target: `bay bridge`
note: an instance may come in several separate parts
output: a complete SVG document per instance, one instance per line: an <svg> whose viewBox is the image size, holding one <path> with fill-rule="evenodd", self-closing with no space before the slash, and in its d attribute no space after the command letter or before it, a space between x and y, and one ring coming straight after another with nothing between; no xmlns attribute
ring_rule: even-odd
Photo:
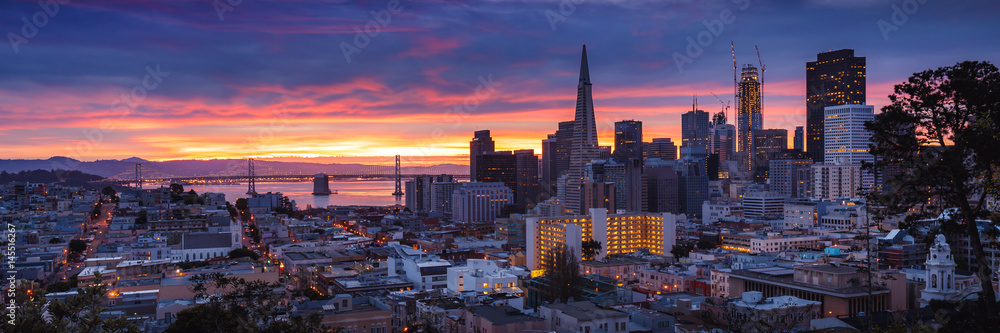
<svg viewBox="0 0 1000 333"><path fill-rule="evenodd" d="M326 174L329 178L339 180L395 180L395 190L391 195L402 196L402 180L426 174L427 173L418 173L402 174L400 166L400 158L397 154L395 158L395 167L391 166L367 165L361 166L352 172L327 172L304 174L258 174L254 164L254 159L247 159L246 174L234 175L172 176L143 176L142 163L135 163L135 176L131 179L106 179L101 181L142 189L143 184L165 184L174 183L200 185L209 184L227 184L236 185L245 183L248 187L248 194L256 193L255 186L257 182L305 182L312 181L317 174ZM470 175L464 174L454 174L453 178L468 180Z"/></svg>

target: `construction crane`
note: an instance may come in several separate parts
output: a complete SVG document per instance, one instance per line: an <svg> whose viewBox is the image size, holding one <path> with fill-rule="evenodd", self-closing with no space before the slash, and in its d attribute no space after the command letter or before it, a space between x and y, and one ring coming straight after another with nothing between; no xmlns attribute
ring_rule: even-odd
<svg viewBox="0 0 1000 333"><path fill-rule="evenodd" d="M731 41L732 54L734 74L734 103L739 105L738 82L738 68L735 53L735 49L734 42Z"/></svg>
<svg viewBox="0 0 1000 333"><path fill-rule="evenodd" d="M763 99L763 91L764 81L763 79L765 71L766 73L766 68L761 59L759 51L759 48L755 44L755 48L760 66L760 87L759 91L760 93L760 97L761 109L763 109L762 103Z"/></svg>
<svg viewBox="0 0 1000 333"><path fill-rule="evenodd" d="M730 106L729 102L723 102L723 101L718 95L713 92L712 91L712 95L722 104L723 110L723 124L728 117L728 111L730 107Z"/></svg>

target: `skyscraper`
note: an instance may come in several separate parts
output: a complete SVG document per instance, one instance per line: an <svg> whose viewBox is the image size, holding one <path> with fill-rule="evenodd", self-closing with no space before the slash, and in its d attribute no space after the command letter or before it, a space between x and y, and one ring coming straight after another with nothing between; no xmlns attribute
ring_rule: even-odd
<svg viewBox="0 0 1000 333"><path fill-rule="evenodd" d="M658 158L664 160L671 161L677 159L677 148L670 138L654 138L648 145L647 158Z"/></svg>
<svg viewBox="0 0 1000 333"><path fill-rule="evenodd" d="M682 147L699 147L708 149L709 137L709 114L705 111L693 109L694 110L682 114Z"/></svg>
<svg viewBox="0 0 1000 333"><path fill-rule="evenodd" d="M575 122L573 121L567 121L558 123L558 128L555 134L557 143L556 148L555 162L556 166L556 174L553 175L553 182L561 176L568 173L570 164L570 153L574 137L573 130Z"/></svg>
<svg viewBox="0 0 1000 333"><path fill-rule="evenodd" d="M736 147L737 131L735 126L731 124L727 124L727 120L724 112L720 112L714 116L710 127L709 146L709 155L719 155L719 161L722 162L733 160L737 151Z"/></svg>
<svg viewBox="0 0 1000 333"><path fill-rule="evenodd" d="M739 90L737 127L738 133L738 148L740 152L749 153L752 149L752 136L751 131L762 129L761 103L760 86L758 71L756 67L748 64L743 67L741 74L741 79L738 86Z"/></svg>
<svg viewBox="0 0 1000 333"><path fill-rule="evenodd" d="M673 169L674 163L671 161L666 161L654 159L647 159L643 172L647 180L647 210L651 212L660 212L679 213L679 206L678 173Z"/></svg>
<svg viewBox="0 0 1000 333"><path fill-rule="evenodd" d="M804 131L803 126L796 126L794 132L793 149L801 151L804 151Z"/></svg>
<svg viewBox="0 0 1000 333"><path fill-rule="evenodd" d="M874 107L870 105L841 105L825 107L824 134L824 144L825 148L824 159L824 164L844 163L852 165L859 165L863 162L874 162L874 157L870 154L869 145L872 133L864 128L865 122L874 120ZM862 170L862 185L867 189L874 185L874 176L869 170Z"/></svg>
<svg viewBox="0 0 1000 333"><path fill-rule="evenodd" d="M496 217L499 216L503 207L513 202L511 190L502 183L494 182L482 183L484 182L468 182L457 185L454 191L452 202L452 211L454 220L469 223L487 223L494 222Z"/></svg>
<svg viewBox="0 0 1000 333"><path fill-rule="evenodd" d="M532 149L526 149L524 150L518 150L514 151L516 163L516 188L514 189L514 196L516 204L520 207L526 207L537 203L539 191L538 172L538 158Z"/></svg>
<svg viewBox="0 0 1000 333"><path fill-rule="evenodd" d="M632 159L637 159L641 160L643 156L642 125L642 121L628 120L624 120L615 123L615 143L613 155L616 161L624 163Z"/></svg>
<svg viewBox="0 0 1000 333"><path fill-rule="evenodd" d="M849 104L866 104L866 57L854 57L854 49L843 49L817 54L817 61L806 63L807 128L806 149L815 162L824 162L824 151L825 147L824 134L824 107Z"/></svg>
<svg viewBox="0 0 1000 333"><path fill-rule="evenodd" d="M550 186L553 184L558 175L558 168L556 164L556 156L558 149L558 142L556 134L549 134L547 138L542 141L541 176L541 182Z"/></svg>
<svg viewBox="0 0 1000 333"><path fill-rule="evenodd" d="M567 184L566 197L567 209L570 213L577 214L582 213L581 192L584 181L584 167L591 161L599 156L597 133L592 94L592 85L590 77L585 44L582 53L580 75L577 90L577 99L573 131L573 139L570 158L569 178Z"/></svg>
<svg viewBox="0 0 1000 333"><path fill-rule="evenodd" d="M757 130L753 131L753 139L752 143L753 151L752 159L753 173L754 180L759 183L765 182L768 178L769 164L772 155L787 149L787 130L783 129L768 129L766 130Z"/></svg>
<svg viewBox="0 0 1000 333"><path fill-rule="evenodd" d="M773 155L769 162L768 179L769 186L771 191L780 194L784 196L793 198L802 196L808 189L799 188L801 184L806 184L810 183L810 179L803 179L811 177L811 171L812 161L807 154L799 150L786 150Z"/></svg>
<svg viewBox="0 0 1000 333"><path fill-rule="evenodd" d="M495 144L490 135L490 130L480 130L474 132L474 137L470 143L470 179L476 180L476 173L477 169L476 165L477 161L477 156L485 154L492 154L495 150Z"/></svg>
<svg viewBox="0 0 1000 333"><path fill-rule="evenodd" d="M476 178L472 178L471 181L475 181L487 183L490 182L498 182L502 183L510 189L515 194L512 198L511 203L517 202L516 192L517 184L517 168L516 158L511 151L502 151L489 154L478 155L476 159L477 163Z"/></svg>
<svg viewBox="0 0 1000 333"><path fill-rule="evenodd" d="M707 150L697 147L686 147L681 149L681 157L676 164L680 172L679 183L679 195L678 200L680 213L700 219L702 215L702 203L710 198L709 181L707 175Z"/></svg>

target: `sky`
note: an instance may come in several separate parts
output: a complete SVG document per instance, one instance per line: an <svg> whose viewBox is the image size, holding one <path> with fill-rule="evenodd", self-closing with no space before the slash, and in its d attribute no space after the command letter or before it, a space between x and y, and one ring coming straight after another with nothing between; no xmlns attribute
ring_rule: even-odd
<svg viewBox="0 0 1000 333"><path fill-rule="evenodd" d="M467 163L468 144L475 130L490 129L498 149L540 149L542 140L557 129L557 123L573 119L581 46L587 44L600 144L612 145L614 121L628 119L642 120L645 141L661 137L680 138L680 114L690 110L697 95L698 108L716 114L733 96L731 41L739 64L758 64L755 45L765 66L762 110L765 128L793 129L805 125L805 64L821 52L849 48L867 59L867 101L877 109L886 104L894 86L914 73L971 59L1000 63L1000 3L993 0L948 1L936 0L672 1L618 0L508 1L463 1L67 0L24 1L8 0L0 2L0 102L0 158L35 159L62 156L85 160L137 157L153 160L232 158L249 157L387 163L398 153L411 161Z"/></svg>

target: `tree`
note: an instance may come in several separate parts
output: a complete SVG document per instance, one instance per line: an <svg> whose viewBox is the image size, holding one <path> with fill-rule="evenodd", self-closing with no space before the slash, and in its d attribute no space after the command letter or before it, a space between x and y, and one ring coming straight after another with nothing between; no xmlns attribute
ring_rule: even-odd
<svg viewBox="0 0 1000 333"><path fill-rule="evenodd" d="M182 184L174 183L173 183L169 185L169 187L172 195L180 195L184 193L184 188Z"/></svg>
<svg viewBox="0 0 1000 333"><path fill-rule="evenodd" d="M582 260L594 260L598 254L599 255L602 248L602 243L593 239L588 239L587 241L583 241L581 245L582 249Z"/></svg>
<svg viewBox="0 0 1000 333"><path fill-rule="evenodd" d="M139 329L123 317L111 319L102 319L101 314L108 296L106 285L94 285L78 289L78 294L70 297L65 300L46 300L43 294L37 291L37 286L30 282L21 282L16 289L15 296L18 307L17 315L13 320L13 324L5 320L2 325L4 332L107 332L138 333Z"/></svg>
<svg viewBox="0 0 1000 333"><path fill-rule="evenodd" d="M87 250L88 246L88 245L84 240L78 239L74 239L69 242L68 247L69 252L77 254L79 254Z"/></svg>
<svg viewBox="0 0 1000 333"><path fill-rule="evenodd" d="M1000 127L1000 72L991 63L966 61L952 66L915 73L906 82L896 85L890 101L866 128L872 132L871 152L876 158L874 164L865 164L868 170L888 170L883 194L875 196L877 203L886 207L892 213L902 213L911 209L939 211L943 208L957 208L957 213L951 221L941 222L962 224L963 233L967 235L977 263L977 275L982 284L981 304L978 308L987 316L978 318L996 317L998 312L992 283L992 272L984 251L976 220L988 216L987 197L1000 195L1000 148L1000 136L996 129Z"/></svg>
<svg viewBox="0 0 1000 333"><path fill-rule="evenodd" d="M189 279L194 283L191 287L196 299L201 299L207 302L178 312L176 321L167 328L166 332L262 332L322 332L328 329L321 325L322 316L312 315L306 317L292 316L286 321L279 318L279 306L285 302L282 284L258 280L249 281L242 278L226 276L220 273L198 274Z"/></svg>
<svg viewBox="0 0 1000 333"><path fill-rule="evenodd" d="M102 189L102 194L109 197L113 197L116 196L116 191L111 186L107 186Z"/></svg>
<svg viewBox="0 0 1000 333"><path fill-rule="evenodd" d="M578 295L580 290L579 262L573 252L573 248L568 248L564 245L560 245L551 251L551 263L547 264L544 273L550 284L550 292L548 301L552 302L559 301L565 302L570 298Z"/></svg>
<svg viewBox="0 0 1000 333"><path fill-rule="evenodd" d="M231 203L227 201L226 204L227 211L229 212L231 218L235 219L236 218L240 215L239 214L237 210Z"/></svg>
<svg viewBox="0 0 1000 333"><path fill-rule="evenodd" d="M679 259L683 257L688 257L689 253L694 249L689 245L675 244L669 252L674 256L675 259Z"/></svg>
<svg viewBox="0 0 1000 333"><path fill-rule="evenodd" d="M242 221L246 222L250 220L251 215L249 206L247 198L238 198L235 203L235 207L238 211L242 220Z"/></svg>
<svg viewBox="0 0 1000 333"><path fill-rule="evenodd" d="M253 251L246 248L245 246L241 248L234 249L228 253L228 257L231 259L235 259L240 258L249 257L254 260L259 259L259 255Z"/></svg>
<svg viewBox="0 0 1000 333"><path fill-rule="evenodd" d="M146 210L142 210L137 213L137 217L134 224L138 224L143 225L147 223L148 223L148 214Z"/></svg>

